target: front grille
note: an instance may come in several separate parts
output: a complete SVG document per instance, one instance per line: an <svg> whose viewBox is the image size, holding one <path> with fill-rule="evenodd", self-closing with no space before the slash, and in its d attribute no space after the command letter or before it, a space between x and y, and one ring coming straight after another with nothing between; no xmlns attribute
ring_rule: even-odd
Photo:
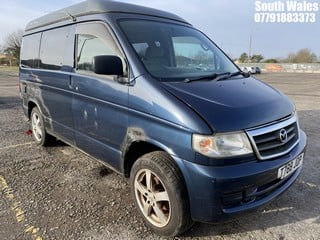
<svg viewBox="0 0 320 240"><path fill-rule="evenodd" d="M299 129L296 117L292 117L292 118L260 128L249 130L247 132L257 156L260 160L264 160L273 158L281 156L286 154L294 148L297 144L299 140Z"/></svg>

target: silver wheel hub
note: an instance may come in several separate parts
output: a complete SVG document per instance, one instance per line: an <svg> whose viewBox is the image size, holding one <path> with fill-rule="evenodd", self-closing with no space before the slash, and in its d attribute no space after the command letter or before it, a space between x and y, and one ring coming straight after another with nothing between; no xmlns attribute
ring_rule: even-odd
<svg viewBox="0 0 320 240"><path fill-rule="evenodd" d="M136 177L135 175L134 186L135 196L140 209L147 220L152 224L157 227L163 227L167 225L171 217L171 205L168 193L164 185L160 179L156 174L151 171L147 169L142 169L138 171Z"/></svg>
<svg viewBox="0 0 320 240"><path fill-rule="evenodd" d="M40 117L37 113L33 113L31 119L32 125L31 123L32 127L32 132L36 140L39 142L41 141L43 133L42 130L42 126L41 122Z"/></svg>

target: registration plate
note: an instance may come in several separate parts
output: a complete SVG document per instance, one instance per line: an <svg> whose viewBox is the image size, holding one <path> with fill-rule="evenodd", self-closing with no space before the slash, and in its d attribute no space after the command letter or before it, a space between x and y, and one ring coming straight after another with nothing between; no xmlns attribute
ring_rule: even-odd
<svg viewBox="0 0 320 240"><path fill-rule="evenodd" d="M302 154L298 156L298 157L284 165L278 169L278 178L282 179L286 177L292 173L298 168L302 165L303 161L303 157L304 155L302 152Z"/></svg>

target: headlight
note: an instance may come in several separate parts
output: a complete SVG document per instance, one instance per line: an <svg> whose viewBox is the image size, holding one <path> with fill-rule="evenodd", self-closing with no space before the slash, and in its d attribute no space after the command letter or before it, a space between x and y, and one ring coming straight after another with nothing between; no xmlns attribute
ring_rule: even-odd
<svg viewBox="0 0 320 240"><path fill-rule="evenodd" d="M218 158L236 156L249 154L253 152L252 148L247 136L244 132L233 132L229 133L217 134L213 136L207 136L195 134L193 135L192 142L193 149L201 154L209 157Z"/></svg>

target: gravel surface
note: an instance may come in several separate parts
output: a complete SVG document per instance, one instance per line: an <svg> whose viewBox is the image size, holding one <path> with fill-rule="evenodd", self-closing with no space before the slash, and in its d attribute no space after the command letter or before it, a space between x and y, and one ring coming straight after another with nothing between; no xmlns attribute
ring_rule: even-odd
<svg viewBox="0 0 320 240"><path fill-rule="evenodd" d="M18 80L17 73L11 72L0 72L0 239L10 240L17 239L75 239L79 240L90 239L94 240L125 239L161 239L153 234L144 224L133 204L127 180L109 170L102 165L76 150L60 142L48 148L39 147L34 144L31 137L25 134L28 125L22 111L18 90ZM200 223L196 223L191 230L176 239L277 239L281 240L290 239L320 239L320 156L319 132L320 120L320 74L312 74L267 73L256 76L261 79L280 89L292 98L296 104L301 126L308 135L308 148L302 173L294 185L284 194L263 209L246 215L227 223L212 225Z"/></svg>

